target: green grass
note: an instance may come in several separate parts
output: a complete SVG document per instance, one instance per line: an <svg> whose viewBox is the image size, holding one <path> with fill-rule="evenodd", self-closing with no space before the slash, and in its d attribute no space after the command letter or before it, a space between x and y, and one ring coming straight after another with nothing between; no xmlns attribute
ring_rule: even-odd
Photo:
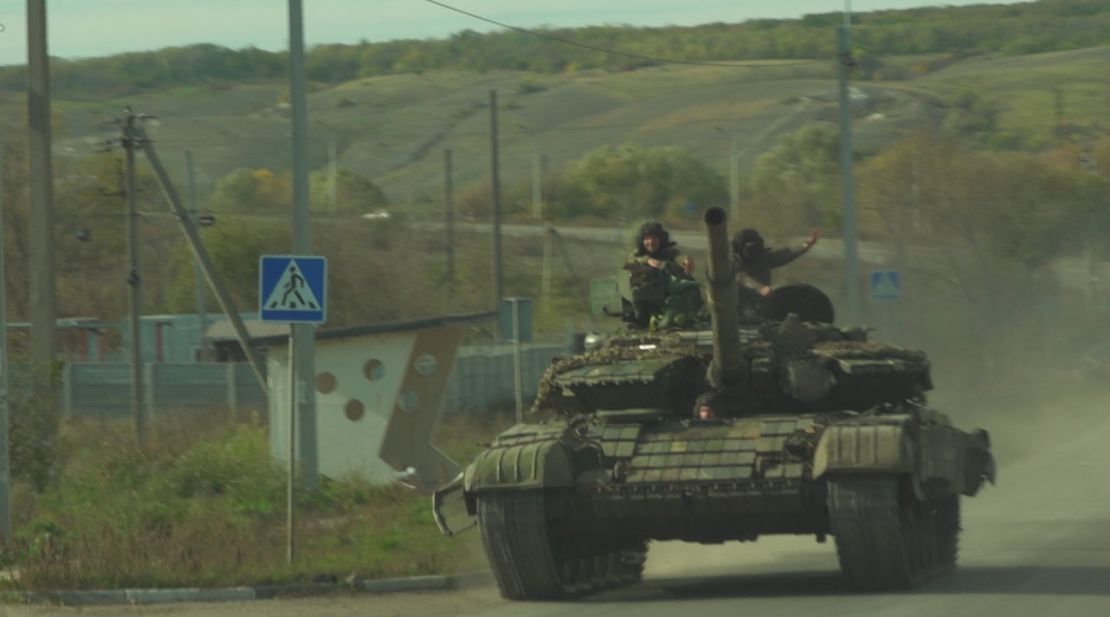
<svg viewBox="0 0 1110 617"><path fill-rule="evenodd" d="M1086 126L1106 120L1106 99L1110 96L1110 46L1073 51L1048 53L1006 58L967 60L916 80L890 85L894 87L951 101L966 92L972 92L984 103L996 106L998 111L997 126L999 131L1021 134L1034 143L1049 143L1057 123L1057 103L1061 105L1062 121L1073 125ZM1057 99L1057 90L1062 98Z"/></svg>
<svg viewBox="0 0 1110 617"><path fill-rule="evenodd" d="M684 146L726 175L731 137L716 129L720 126L738 137L741 171L750 170L757 157L804 124L836 120L836 82L828 62L767 69L668 66L627 71L594 70L555 75L507 71L476 73L450 71L365 78L311 92L309 99L310 130L309 165L318 170L327 164L329 136L337 142L341 167L371 177L385 189L394 203L409 213L439 213L443 182L443 148L455 150L455 187L484 183L489 173L488 98L490 89L499 91L501 174L504 187L530 182L533 133L553 170L600 146L632 141L645 145ZM195 154L201 198L218 178L239 167L285 170L291 166L288 110L280 105L287 85L279 82L185 87L116 100L90 102L59 101L59 140L75 154L87 153L114 131L102 124L127 104L160 117L151 131L169 171L182 176L184 150ZM1054 88L1065 92L1066 120L1086 126L1103 116L1110 82L1106 58L1110 47L1003 58L967 58L930 73L907 71L907 80L857 83L862 87L895 89L907 93L882 112L898 121L859 129L876 132L866 140L876 148L899 138L909 127L927 127L930 114L919 108L922 99L944 104L967 90L998 106L997 131L1022 137L1017 143L1032 146L1047 143L1055 123ZM812 100L809 110L792 118L800 97ZM921 57L884 59L913 66ZM767 133L766 128L785 116L791 118ZM8 101L13 113L20 113L15 101Z"/></svg>
<svg viewBox="0 0 1110 617"><path fill-rule="evenodd" d="M271 461L264 427L255 422L233 423L207 421L167 427L146 450L134 448L129 423L118 421L68 421L60 438L68 459L56 482L41 494L18 482L14 490L16 540L3 549L3 565L19 571L17 587L29 589L219 586L449 573L480 568L483 562L476 533L456 538L442 538L433 521L427 497L400 486L373 486L357 479L324 479L318 493L298 492L297 558L292 566L285 563L285 479L282 470ZM448 432L476 440L493 429L485 425Z"/></svg>

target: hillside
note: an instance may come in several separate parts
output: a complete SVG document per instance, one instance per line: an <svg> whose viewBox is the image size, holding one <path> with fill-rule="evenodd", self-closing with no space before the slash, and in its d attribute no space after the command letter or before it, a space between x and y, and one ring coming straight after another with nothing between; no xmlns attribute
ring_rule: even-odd
<svg viewBox="0 0 1110 617"><path fill-rule="evenodd" d="M489 172L489 90L499 91L502 176L505 187L530 182L532 147L537 143L550 171L606 144L676 145L687 148L727 177L731 139L736 138L741 173L749 171L757 157L801 125L836 122L836 84L830 64L767 62L758 67L732 68L674 65L616 72L596 70L554 75L504 71L481 74L457 71L371 77L317 89L309 96L311 167L326 167L329 138L334 138L340 167L375 179L395 204L432 207L442 195L443 148L454 150L456 187L484 182ZM1100 131L1108 126L1104 101L1110 97L1110 46L1072 51L999 58L967 58L904 80L854 82L856 150L871 153L902 135L942 123L968 133L982 133L984 143L1001 140L1001 146L1031 148L1052 142L1058 108L1075 131ZM291 156L290 127L283 80L262 83L191 86L96 102L57 101L59 153L73 158L95 151L115 130L104 123L126 105L157 116L150 129L170 170L183 174L185 149L194 152L201 195L220 177L237 168L289 169ZM911 69L928 58L895 59Z"/></svg>

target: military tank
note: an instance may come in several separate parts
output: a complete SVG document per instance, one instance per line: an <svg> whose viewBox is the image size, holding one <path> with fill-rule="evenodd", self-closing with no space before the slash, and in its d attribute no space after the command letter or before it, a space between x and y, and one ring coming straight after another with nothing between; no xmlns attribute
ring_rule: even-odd
<svg viewBox="0 0 1110 617"><path fill-rule="evenodd" d="M458 516L450 516L452 504L477 526L502 596L517 600L562 599L636 581L642 575L649 540L680 540L704 543L751 541L769 534L806 534L823 543L832 534L843 573L854 586L870 590L902 589L955 567L957 556L961 496L974 496L995 474L987 431L959 431L946 415L926 405L925 394L932 386L926 354L869 340L867 330L804 320L786 309L782 319L738 324L735 278L731 268L724 210L712 207L704 216L709 241L708 298L712 330L628 333L610 338L586 353L558 360L547 371L532 409L536 422L519 424L499 435L455 480L434 494L435 520L446 535L459 531Z"/></svg>

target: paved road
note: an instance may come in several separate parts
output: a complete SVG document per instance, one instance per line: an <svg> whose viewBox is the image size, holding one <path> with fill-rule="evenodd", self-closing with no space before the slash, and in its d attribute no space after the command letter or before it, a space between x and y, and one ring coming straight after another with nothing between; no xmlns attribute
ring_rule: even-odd
<svg viewBox="0 0 1110 617"><path fill-rule="evenodd" d="M686 614L707 617L742 615L934 617L981 616L1110 615L1110 484L1105 481L1110 466L1110 415L1105 413L1105 394L1059 404L1048 410L1015 409L982 423L992 428L1000 464L1000 486L987 488L979 497L964 500L964 526L960 567L956 572L907 593L862 595L847 590L839 576L832 542L821 546L809 538L766 538L754 543L702 547L675 543L653 544L645 581L635 587L569 603L510 603L499 598L493 588L439 593L252 602L243 604L84 609L83 615L144 615L238 617L424 616L547 617L659 617ZM10 607L12 617L51 617L75 614L75 609Z"/></svg>

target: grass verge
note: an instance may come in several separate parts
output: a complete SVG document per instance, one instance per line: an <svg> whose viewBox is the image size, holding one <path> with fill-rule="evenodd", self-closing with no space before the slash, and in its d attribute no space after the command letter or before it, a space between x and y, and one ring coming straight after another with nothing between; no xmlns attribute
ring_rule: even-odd
<svg viewBox="0 0 1110 617"><path fill-rule="evenodd" d="M19 573L6 587L36 590L56 589L215 586L308 582L460 572L485 567L478 536L472 533L453 538L442 538L433 521L428 497L400 486L373 486L356 478L324 479L317 493L299 492L297 507L297 557L292 565L285 564L286 486L284 472L271 460L265 428L257 421L235 422L197 418L162 426L146 449L135 448L129 423L121 420L67 420L58 441L65 460L58 476L41 494L19 480L13 488L15 538L0 552L0 565ZM483 422L468 428L454 423L445 434L470 443L496 426Z"/></svg>

